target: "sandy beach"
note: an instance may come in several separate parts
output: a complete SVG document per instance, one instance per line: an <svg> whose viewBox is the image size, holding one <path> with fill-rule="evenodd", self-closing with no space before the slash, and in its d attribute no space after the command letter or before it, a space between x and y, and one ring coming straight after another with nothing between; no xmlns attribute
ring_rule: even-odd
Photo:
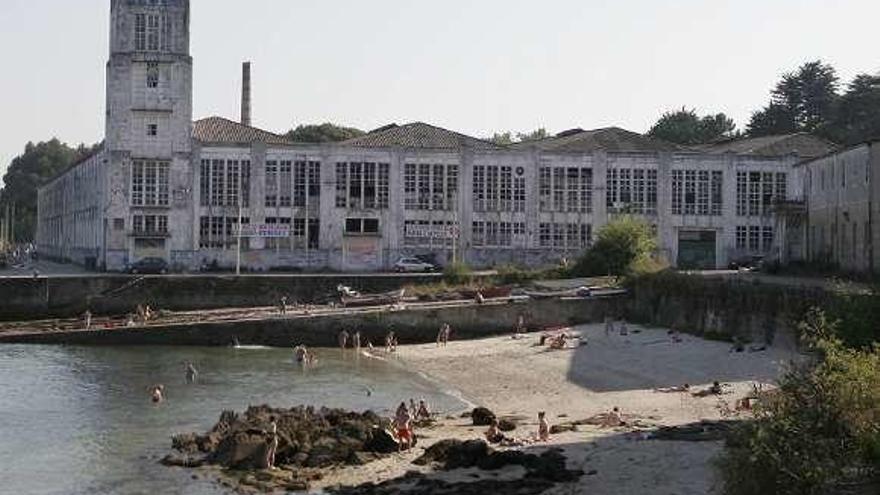
<svg viewBox="0 0 880 495"><path fill-rule="evenodd" d="M604 325L584 325L570 330L581 338L571 342L569 349L553 350L537 345L541 334L531 333L518 340L509 336L469 341L453 341L441 349L434 344L401 347L391 359L436 381L476 405L488 407L499 416L514 419L519 425L512 435L519 438L531 437L537 429L537 411L546 411L551 425L581 420L618 407L629 425L613 429L581 424L576 431L553 435L550 442L519 447L537 453L549 447L563 448L570 466L587 472L576 485L559 485L548 493L638 494L649 493L684 494L712 494L714 482L711 460L721 449L721 443L647 440L640 432L658 426L670 426L742 416L749 413L734 411L737 400L749 394L756 384L772 385L787 364L798 357L793 345L782 341L764 351L733 353L730 344L683 335L677 343L662 329L629 326L629 335L605 334ZM360 468L342 468L332 472L314 488L382 481L413 471L428 471L410 464L429 444L445 438L482 438L485 427L471 427L469 419L458 417L461 411L445 411L437 426L417 430L421 444L411 452L395 455ZM448 480L515 477L523 475L515 467L491 474L465 470L435 475ZM692 392L705 389L715 380L724 384L724 395L697 398L688 393L660 393L654 389L690 384Z"/></svg>

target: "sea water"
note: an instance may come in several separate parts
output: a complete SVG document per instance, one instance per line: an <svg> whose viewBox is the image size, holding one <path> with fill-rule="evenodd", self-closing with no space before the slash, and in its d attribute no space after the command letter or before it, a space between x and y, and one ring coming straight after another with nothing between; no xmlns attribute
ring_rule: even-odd
<svg viewBox="0 0 880 495"><path fill-rule="evenodd" d="M0 494L218 494L228 492L213 480L190 478L196 472L161 466L158 459L171 452L171 436L179 432L205 432L217 421L222 410L242 411L250 405L268 404L278 408L305 405L336 407L360 411L369 409L388 415L402 400L425 398L437 411L456 411L466 404L441 390L437 385L393 363L358 355L354 350L317 349L318 362L307 369L295 363L290 349L252 348L114 347L57 347L0 345ZM151 402L148 389L155 384L165 384L166 400L158 405ZM185 383L185 362L192 362L199 372L196 384Z"/></svg>

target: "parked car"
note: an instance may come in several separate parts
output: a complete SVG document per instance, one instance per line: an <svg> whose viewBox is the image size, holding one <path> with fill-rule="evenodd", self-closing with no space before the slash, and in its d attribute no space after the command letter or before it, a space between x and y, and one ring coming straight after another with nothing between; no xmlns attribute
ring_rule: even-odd
<svg viewBox="0 0 880 495"><path fill-rule="evenodd" d="M143 258L129 266L128 272L134 274L166 274L168 271L168 264L164 259L155 257L146 257L148 258Z"/></svg>
<svg viewBox="0 0 880 495"><path fill-rule="evenodd" d="M732 270L751 271L760 271L764 269L765 263L764 256L758 255L753 255L729 262L728 269Z"/></svg>
<svg viewBox="0 0 880 495"><path fill-rule="evenodd" d="M437 266L431 263L426 262L414 257L402 257L393 266L395 272L402 273L429 272L433 272L437 270Z"/></svg>

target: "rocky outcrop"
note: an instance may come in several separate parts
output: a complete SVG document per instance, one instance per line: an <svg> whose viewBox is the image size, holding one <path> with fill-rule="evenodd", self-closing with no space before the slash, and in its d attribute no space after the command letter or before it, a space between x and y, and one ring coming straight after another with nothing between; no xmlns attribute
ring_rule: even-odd
<svg viewBox="0 0 880 495"><path fill-rule="evenodd" d="M228 411L224 411L216 425L204 435L192 433L178 435L172 438L172 447L186 457L169 456L166 463L172 465L206 464L241 470L261 469L266 467L266 455L273 438L269 430L272 420L276 422L278 444L274 464L281 466L320 468L339 464L356 465L372 460L371 454L396 452L398 447L387 420L371 412L357 413L336 409L296 407L291 409L274 409L267 406L250 407L241 415Z"/></svg>

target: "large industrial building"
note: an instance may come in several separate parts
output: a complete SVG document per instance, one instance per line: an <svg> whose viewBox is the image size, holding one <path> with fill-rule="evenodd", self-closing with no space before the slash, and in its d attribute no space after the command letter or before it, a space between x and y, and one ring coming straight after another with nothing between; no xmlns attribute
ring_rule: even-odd
<svg viewBox="0 0 880 495"><path fill-rule="evenodd" d="M805 223L804 235L807 248L803 253L806 259L814 263L837 267L852 272L876 272L880 259L880 224L880 140L875 140L805 162L800 166L804 169L806 194Z"/></svg>
<svg viewBox="0 0 880 495"><path fill-rule="evenodd" d="M801 134L732 141L699 148L685 148L617 128L589 130L574 129L540 141L502 146L423 123L387 126L343 143L303 145L251 126L250 66L245 67L241 121L213 117L192 121L192 59L189 52L189 0L111 0L110 51L107 73L106 137L102 149L44 185L39 191L38 248L43 255L109 270L120 270L143 257L162 257L177 271L193 270L205 263L254 270L293 268L362 271L386 269L403 255L430 255L442 264L454 258L477 268L509 263L532 266L555 263L585 250L597 230L619 214L639 214L655 227L662 253L674 266L714 269L748 256L796 257L804 247L781 239L787 217L778 213L779 205L804 200L804 168L797 163L833 152L832 144Z"/></svg>

